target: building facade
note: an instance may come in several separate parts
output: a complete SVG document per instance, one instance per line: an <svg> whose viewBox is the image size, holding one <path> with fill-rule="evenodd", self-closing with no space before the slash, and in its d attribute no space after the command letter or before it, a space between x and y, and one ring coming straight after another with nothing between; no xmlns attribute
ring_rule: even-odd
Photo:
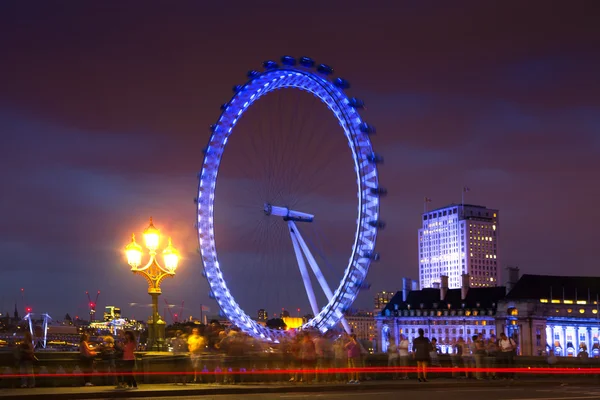
<svg viewBox="0 0 600 400"><path fill-rule="evenodd" d="M600 277L574 277L535 275L523 275L501 303L497 317L499 325L509 333L518 337L521 355L537 355L553 353L558 356L575 356L584 349L592 356L600 356L600 315L599 311Z"/></svg>
<svg viewBox="0 0 600 400"><path fill-rule="evenodd" d="M374 315L376 315L380 313L393 297L395 295L396 291L383 291L376 293L376 294L374 298Z"/></svg>
<svg viewBox="0 0 600 400"><path fill-rule="evenodd" d="M344 317L351 329L351 333L355 333L358 339L364 341L375 342L377 341L378 335L375 318L373 312L363 311L359 311Z"/></svg>
<svg viewBox="0 0 600 400"><path fill-rule="evenodd" d="M259 321L264 321L268 320L268 312L264 309L259 309L257 315L258 322Z"/></svg>
<svg viewBox="0 0 600 400"><path fill-rule="evenodd" d="M499 233L499 211L481 206L464 204L454 204L427 212L422 215L422 227L418 232L419 260L419 282L421 288L437 288L441 283L440 276L447 276L450 289L460 288L462 284L462 275L468 273L471 287L485 287L498 285L500 260L498 243Z"/></svg>
<svg viewBox="0 0 600 400"><path fill-rule="evenodd" d="M534 356L545 355L553 353L557 356L575 356L584 349L593 357L600 357L600 277L576 277L529 275L518 276L518 269L509 269L509 282L515 282L506 287L468 287L470 280L466 274L463 278L464 286L460 289L448 289L445 285L446 278L442 275L440 289L427 288L417 291L404 290L397 293L376 318L379 338L378 348L385 352L390 342L398 342L400 335L405 335L411 344L419 328L424 329L426 337L438 339L442 353L451 353L456 342L461 338L468 343L472 335L481 333L486 340L503 332L516 340L519 355Z"/></svg>
<svg viewBox="0 0 600 400"><path fill-rule="evenodd" d="M459 289L449 289L448 284L448 277L442 276L439 289L429 288L418 290L410 290L407 286L396 294L376 319L379 342L377 347L384 353L391 342L398 344L402 334L408 339L411 346L413 341L418 335L418 330L422 328L429 339L436 338L442 353L452 353L455 344L461 339L469 343L473 335L481 333L487 338L497 334L498 330L496 316L499 301L505 297L506 291L505 287L487 287L469 288L469 276L465 274L460 278L464 285Z"/></svg>

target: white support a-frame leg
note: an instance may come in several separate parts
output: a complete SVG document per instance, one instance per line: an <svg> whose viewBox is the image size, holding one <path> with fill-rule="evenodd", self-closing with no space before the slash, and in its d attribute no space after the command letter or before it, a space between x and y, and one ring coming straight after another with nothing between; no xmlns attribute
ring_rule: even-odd
<svg viewBox="0 0 600 400"><path fill-rule="evenodd" d="M313 314L313 315L317 315L319 313L319 309L313 289L309 274L307 269L302 252L297 239L299 237L296 226L292 221L288 221L288 226L290 233L291 240L293 245L299 268L307 294Z"/></svg>
<svg viewBox="0 0 600 400"><path fill-rule="evenodd" d="M310 250L301 235L294 222L290 220L288 222L288 226L293 237L295 233L297 242L298 242L306 258L322 289L325 294L328 301L332 300L333 294L328 284ZM349 334L351 333L351 329L348 323L343 316L340 320L343 326L345 331Z"/></svg>

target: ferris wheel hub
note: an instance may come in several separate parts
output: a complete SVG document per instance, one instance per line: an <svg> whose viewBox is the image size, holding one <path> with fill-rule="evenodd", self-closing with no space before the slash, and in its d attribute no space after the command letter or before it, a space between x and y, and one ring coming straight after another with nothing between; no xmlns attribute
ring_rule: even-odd
<svg viewBox="0 0 600 400"><path fill-rule="evenodd" d="M264 211L266 215L273 216L278 216L283 217L284 221L307 222L313 222L314 218L314 215L297 211L295 210L290 210L289 208L285 207L274 206L269 203L264 203Z"/></svg>

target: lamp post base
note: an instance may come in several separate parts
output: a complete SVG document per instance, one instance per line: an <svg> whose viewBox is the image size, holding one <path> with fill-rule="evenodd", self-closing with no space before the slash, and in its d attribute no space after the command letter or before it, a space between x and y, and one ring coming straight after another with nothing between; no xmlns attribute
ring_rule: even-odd
<svg viewBox="0 0 600 400"><path fill-rule="evenodd" d="M167 351L165 343L165 323L161 319L156 323L148 321L148 332L147 351Z"/></svg>

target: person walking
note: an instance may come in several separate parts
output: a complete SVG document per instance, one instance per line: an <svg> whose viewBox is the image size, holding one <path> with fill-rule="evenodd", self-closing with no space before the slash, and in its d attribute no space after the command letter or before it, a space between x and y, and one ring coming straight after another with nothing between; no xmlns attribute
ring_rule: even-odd
<svg viewBox="0 0 600 400"><path fill-rule="evenodd" d="M35 378L34 374L33 363L36 359L34 352L33 339L31 333L26 331L23 340L18 346L17 353L18 355L19 369L21 376L21 388L31 388L35 387Z"/></svg>
<svg viewBox="0 0 600 400"><path fill-rule="evenodd" d="M485 344L481 335L474 335L472 338L474 345L474 352L473 356L475 364L475 376L477 380L483 380L483 375L482 369L484 366L484 360L486 356Z"/></svg>
<svg viewBox="0 0 600 400"><path fill-rule="evenodd" d="M123 365L124 379L128 389L138 389L137 383L135 377L133 373L135 366L135 352L137 345L135 337L132 331L125 331L125 339L123 347Z"/></svg>
<svg viewBox="0 0 600 400"><path fill-rule="evenodd" d="M348 384L356 384L360 383L357 370L360 364L361 354L360 344L358 342L355 334L350 334L350 341L344 346L347 351L348 360L349 378Z"/></svg>
<svg viewBox="0 0 600 400"><path fill-rule="evenodd" d="M486 351L487 355L485 364L487 369L488 369L487 374L488 379L496 379L495 367L498 349L498 346L496 336L492 334L488 340L486 346Z"/></svg>
<svg viewBox="0 0 600 400"><path fill-rule="evenodd" d="M429 339L424 336L424 331L421 327L418 330L418 337L413 340L413 350L414 358L417 363L417 377L420 382L427 382L427 367L430 360L431 343L430 343Z"/></svg>
<svg viewBox="0 0 600 400"><path fill-rule="evenodd" d="M409 342L405 334L401 334L399 343L398 347L399 359L399 365L403 370L401 379L409 379L408 375L409 353Z"/></svg>
<svg viewBox="0 0 600 400"><path fill-rule="evenodd" d="M177 330L174 337L171 341L175 363L174 380L176 385L187 385L187 377L190 363L190 359L188 355L188 346L187 339L181 330Z"/></svg>
<svg viewBox="0 0 600 400"><path fill-rule="evenodd" d="M204 336L200 335L200 332L198 328L192 328L192 334L187 338L188 349L190 353L190 357L193 370L193 383L199 383L201 379L198 378L198 372L202 367L202 354L206 347L206 341Z"/></svg>
<svg viewBox="0 0 600 400"><path fill-rule="evenodd" d="M507 335L502 331L498 345L498 362L505 367L503 368L509 369L513 367L514 359L514 355L516 346L512 338L507 337ZM504 374L505 378L513 378L513 372L509 372Z"/></svg>
<svg viewBox="0 0 600 400"><path fill-rule="evenodd" d="M83 375L84 382L84 386L93 386L91 379L91 375L93 372L93 367L94 359L97 354L95 347L89 342L89 335L86 333L82 333L80 340L80 364Z"/></svg>
<svg viewBox="0 0 600 400"><path fill-rule="evenodd" d="M398 347L393 339L390 342L390 337L388 337L389 344L387 349L388 361L388 367L391 371L392 379L394 380L398 379L399 374L398 373L399 356Z"/></svg>
<svg viewBox="0 0 600 400"><path fill-rule="evenodd" d="M115 342L113 336L107 336L103 338L102 344L98 348L104 367L106 373L105 377L106 381L109 385L114 385L118 384L115 358L116 356Z"/></svg>

